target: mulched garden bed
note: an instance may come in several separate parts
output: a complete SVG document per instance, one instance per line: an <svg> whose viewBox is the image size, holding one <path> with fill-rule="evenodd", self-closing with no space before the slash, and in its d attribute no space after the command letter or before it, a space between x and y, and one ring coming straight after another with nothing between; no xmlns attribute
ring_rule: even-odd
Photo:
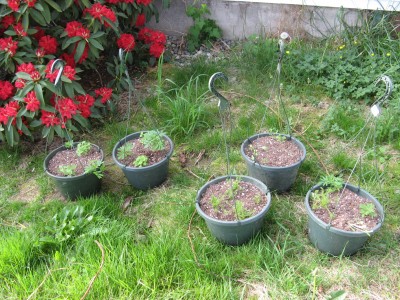
<svg viewBox="0 0 400 300"><path fill-rule="evenodd" d="M258 214L267 204L268 200L265 194L264 194L254 185L248 182L240 181L236 181L239 186L235 189L233 198L232 197L232 186L235 184L235 180L226 180L210 186L201 197L199 204L204 213L213 218L224 221L234 221L238 220L237 213L237 209L234 204L236 201L240 201L243 205L243 211L247 214L246 218Z"/></svg>
<svg viewBox="0 0 400 300"><path fill-rule="evenodd" d="M66 176L59 170L59 166L76 165L75 176L78 175L84 174L86 167L93 161L102 159L102 155L100 151L96 147L92 146L88 154L80 156L76 155L76 149L67 149L59 152L54 155L49 161L48 170L51 174L59 176Z"/></svg>
<svg viewBox="0 0 400 300"><path fill-rule="evenodd" d="M348 189L344 189L343 195L341 191L333 192L329 194L330 203L328 206L329 211L324 208L313 209L315 215L324 222L338 229L349 231L363 232L372 230L380 221L379 215L375 208L376 217L368 216L363 217L360 212L360 204L373 203L373 202L366 198L360 196Z"/></svg>
<svg viewBox="0 0 400 300"><path fill-rule="evenodd" d="M289 140L282 136L271 135L273 136L266 136L260 137L252 141L250 145L244 149L245 154L251 159L260 164L268 166L277 167L283 167L292 165L301 160L303 154L301 149L296 145L294 141ZM280 137L285 138L284 140L281 140Z"/></svg>

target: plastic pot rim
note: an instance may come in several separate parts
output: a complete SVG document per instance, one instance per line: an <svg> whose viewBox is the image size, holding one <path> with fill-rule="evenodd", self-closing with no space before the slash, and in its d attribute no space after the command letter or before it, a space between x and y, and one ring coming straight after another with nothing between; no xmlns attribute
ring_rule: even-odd
<svg viewBox="0 0 400 300"><path fill-rule="evenodd" d="M61 151L66 150L67 150L67 146L63 145L59 147L50 152L45 158L43 164L44 169L46 174L52 178L58 179L69 180L77 180L82 178L93 174L94 173L84 173L79 175L69 176L61 176L53 174L48 171L47 164L48 161L55 156L55 154ZM96 147L97 149L101 154L101 161L104 162L104 155L103 151L98 145L91 143L91 145ZM78 142L74 142L73 144L74 146L80 143Z"/></svg>
<svg viewBox="0 0 400 300"><path fill-rule="evenodd" d="M272 203L271 199L271 195L269 189L264 183L257 179L249 176L239 175L224 175L226 176L221 176L207 182L201 187L197 193L196 198L196 209L200 216L210 222L216 224L223 225L228 227L230 226L245 225L250 223L254 221L254 219L259 219L263 215L267 213ZM257 214L243 220L237 221L225 221L213 218L206 214L201 208L199 204L200 198L207 188L212 184L218 183L229 178L234 178L247 179L243 181L252 183L256 183L257 188L261 190L260 186L265 188L266 192L265 194L267 198L267 203L261 211Z"/></svg>
<svg viewBox="0 0 400 300"><path fill-rule="evenodd" d="M273 170L279 170L292 167L300 164L305 160L306 156L306 150L304 144L300 141L294 137L286 134L276 133L258 133L247 138L241 145L241 152L242 156L246 161L247 162L259 167L266 168ZM291 139L295 141L295 143L299 146L302 151L302 154L301 159L294 163L290 165L284 166L272 166L261 164L250 159L246 154L244 150L245 150L245 144L247 144L249 140L252 141L260 137L264 137L265 136L284 136Z"/></svg>
<svg viewBox="0 0 400 300"><path fill-rule="evenodd" d="M174 145L172 141L166 134L162 134L163 137L167 140L170 145L170 149L166 156L160 161L156 163L149 166L140 167L128 166L123 164L117 159L116 155L118 148L120 148L127 141L129 141L135 139L136 137L140 137L140 134L144 132L149 132L147 131L140 131L128 135L119 140L115 145L112 151L112 156L114 161L121 169L136 170L150 170L154 168L156 168L167 160L172 156Z"/></svg>
<svg viewBox="0 0 400 300"><path fill-rule="evenodd" d="M316 222L322 227L334 233L347 236L360 237L369 236L379 230L383 223L384 219L383 207L376 198L369 193L363 189L357 187L348 183L347 182L344 186L350 190L354 192L358 189L367 195L377 208L380 217L380 221L375 227L368 231L362 231L364 232L356 231L350 231L344 230L334 227L327 223L323 221L316 215L311 207L309 202L311 194L314 191L323 188L322 184L318 184L312 187L307 193L305 199L305 205L308 216ZM371 200L374 199L375 201Z"/></svg>

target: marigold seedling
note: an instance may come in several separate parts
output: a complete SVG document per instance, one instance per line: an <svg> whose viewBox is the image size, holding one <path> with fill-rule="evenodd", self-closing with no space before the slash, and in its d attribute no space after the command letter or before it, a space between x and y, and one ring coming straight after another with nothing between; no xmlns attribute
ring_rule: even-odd
<svg viewBox="0 0 400 300"><path fill-rule="evenodd" d="M145 155L141 155L137 157L133 163L134 166L137 167L143 167L147 165L148 163L148 157Z"/></svg>
<svg viewBox="0 0 400 300"><path fill-rule="evenodd" d="M91 148L91 143L86 141L81 141L83 142L78 143L77 147L76 152L79 157L84 156L88 154Z"/></svg>
<svg viewBox="0 0 400 300"><path fill-rule="evenodd" d="M360 215L361 213L362 217L370 216L371 217L376 217L377 214L375 209L375 205L372 203L363 203L359 205Z"/></svg>
<svg viewBox="0 0 400 300"><path fill-rule="evenodd" d="M117 157L119 160L123 160L124 159L128 156L132 154L133 146L133 144L129 142L126 142L125 144L118 148L117 153Z"/></svg>
<svg viewBox="0 0 400 300"><path fill-rule="evenodd" d="M74 176L77 166L74 164L70 164L72 165L65 165L59 166L59 170L63 175L68 176Z"/></svg>

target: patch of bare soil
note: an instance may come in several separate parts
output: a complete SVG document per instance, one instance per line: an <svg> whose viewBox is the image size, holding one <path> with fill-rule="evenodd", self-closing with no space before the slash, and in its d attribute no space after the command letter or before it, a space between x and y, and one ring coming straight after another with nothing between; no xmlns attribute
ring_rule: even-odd
<svg viewBox="0 0 400 300"><path fill-rule="evenodd" d="M92 146L90 150L86 155L78 156L75 149L69 149L63 150L55 154L49 162L48 167L48 171L52 174L59 176L65 176L65 174L60 171L60 166L68 166L75 165L76 167L74 172L74 176L84 174L86 168L92 161L101 160L102 158L101 152L98 151L96 147Z"/></svg>
<svg viewBox="0 0 400 300"><path fill-rule="evenodd" d="M170 150L171 146L167 140L164 140L164 144L165 146L163 150L157 150L155 151L145 147L140 140L140 138L138 138L127 142L127 144L131 143L133 145L132 152L123 159L119 160L121 164L128 166L135 166L133 164L138 157L143 155L147 157L148 159L146 166L153 165L161 161L166 157Z"/></svg>
<svg viewBox="0 0 400 300"><path fill-rule="evenodd" d="M229 221L242 220L258 214L267 204L268 200L265 194L264 194L254 185L248 182L230 179L209 186L209 187L201 197L199 204L204 213L213 218L224 221Z"/></svg>
<svg viewBox="0 0 400 300"><path fill-rule="evenodd" d="M342 191L333 192L329 194L329 202L328 209L320 208L313 210L317 217L326 223L331 225L336 228L343 230L355 232L363 232L372 230L380 221L380 218L378 212L375 207L375 215L373 216L368 215L364 217L361 213L360 208L360 204L374 203L370 200L360 196L348 189L344 189L343 194Z"/></svg>
<svg viewBox="0 0 400 300"><path fill-rule="evenodd" d="M303 154L301 149L297 146L295 142L291 140L288 140L282 136L265 136L256 139L244 150L246 155L252 160L260 164L269 166L278 167L283 167L292 165L301 160ZM280 139L282 137L285 139Z"/></svg>

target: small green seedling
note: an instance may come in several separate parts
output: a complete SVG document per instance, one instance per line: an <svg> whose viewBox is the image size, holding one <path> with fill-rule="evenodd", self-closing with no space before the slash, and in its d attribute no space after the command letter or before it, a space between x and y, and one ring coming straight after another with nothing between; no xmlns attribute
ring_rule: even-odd
<svg viewBox="0 0 400 300"><path fill-rule="evenodd" d="M226 191L228 198L233 199L237 193L240 187L239 182L240 184L240 180L238 179L231 181L231 187L228 189Z"/></svg>
<svg viewBox="0 0 400 300"><path fill-rule="evenodd" d="M276 140L279 142L285 142L287 139L287 137L283 135L275 135L274 138Z"/></svg>
<svg viewBox="0 0 400 300"><path fill-rule="evenodd" d="M68 176L73 176L75 175L75 171L77 167L75 164L70 164L72 165L65 165L59 166L59 170L63 175Z"/></svg>
<svg viewBox="0 0 400 300"><path fill-rule="evenodd" d="M84 156L88 154L91 148L91 143L86 141L81 141L83 142L78 143L77 147L76 152L79 157Z"/></svg>
<svg viewBox="0 0 400 300"><path fill-rule="evenodd" d="M359 205L360 214L365 218L366 216L375 217L376 217L377 214L375 209L375 205L372 203L363 203Z"/></svg>
<svg viewBox="0 0 400 300"><path fill-rule="evenodd" d="M333 175L329 174L331 175L326 175L322 177L321 182L321 183L325 189L326 188L330 190L330 192L332 192L339 191L343 186L344 181L343 180L341 177L337 177Z"/></svg>
<svg viewBox="0 0 400 300"><path fill-rule="evenodd" d="M313 209L317 209L322 208L327 209L332 219L333 215L329 210L330 199L329 196L332 192L340 191L343 186L343 179L339 177L337 177L333 175L326 175L321 178L321 183L323 187L322 189L315 190L312 194L312 201L313 199L312 207Z"/></svg>
<svg viewBox="0 0 400 300"><path fill-rule="evenodd" d="M145 155L141 155L137 157L133 163L134 166L137 167L143 167L147 165L148 163L148 157Z"/></svg>
<svg viewBox="0 0 400 300"><path fill-rule="evenodd" d="M213 195L211 197L211 203L214 209L217 210L219 207L221 200L217 197Z"/></svg>
<svg viewBox="0 0 400 300"><path fill-rule="evenodd" d="M71 140L66 142L65 141L64 146L68 149L69 149L73 148L73 144L74 144L73 140Z"/></svg>
<svg viewBox="0 0 400 300"><path fill-rule="evenodd" d="M247 211L244 206L243 202L239 201L237 201L235 202L235 206L237 217L240 221L241 220L248 218L252 216L251 212Z"/></svg>
<svg viewBox="0 0 400 300"><path fill-rule="evenodd" d="M126 158L128 156L132 154L133 148L133 144L129 142L126 142L125 144L118 148L117 152L117 156L118 160L122 160Z"/></svg>
<svg viewBox="0 0 400 300"><path fill-rule="evenodd" d="M104 176L104 172L105 168L103 161L99 160L92 160L85 168L85 169L84 173L87 174L92 173L98 177L100 179Z"/></svg>
<svg viewBox="0 0 400 300"><path fill-rule="evenodd" d="M257 205L261 203L262 199L262 198L260 194L257 194L254 198L254 203L257 204Z"/></svg>
<svg viewBox="0 0 400 300"><path fill-rule="evenodd" d="M163 133L157 130L153 130L146 132L142 132L140 136L140 142L147 148L153 151L165 150L165 145L163 137Z"/></svg>

